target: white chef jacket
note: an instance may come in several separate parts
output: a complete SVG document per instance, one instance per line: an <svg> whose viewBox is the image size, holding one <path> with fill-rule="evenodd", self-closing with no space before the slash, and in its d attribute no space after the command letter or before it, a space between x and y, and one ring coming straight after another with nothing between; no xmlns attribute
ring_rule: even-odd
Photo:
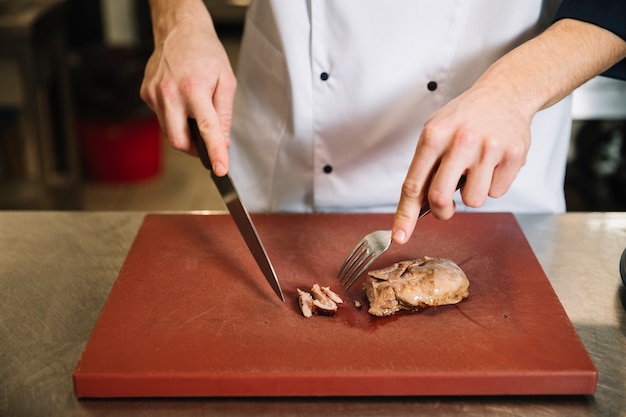
<svg viewBox="0 0 626 417"><path fill-rule="evenodd" d="M238 68L238 88L235 99L231 152L231 173L244 202L250 211L394 211L424 122L436 110L469 87L492 62L516 46L539 33L549 25L560 1L532 0L517 1L485 0L254 0L248 9ZM482 211L561 212L565 210L563 183L570 132L570 100L566 99L536 115L532 122L532 143L526 164L505 197L487 200ZM465 209L457 196L457 210Z"/></svg>

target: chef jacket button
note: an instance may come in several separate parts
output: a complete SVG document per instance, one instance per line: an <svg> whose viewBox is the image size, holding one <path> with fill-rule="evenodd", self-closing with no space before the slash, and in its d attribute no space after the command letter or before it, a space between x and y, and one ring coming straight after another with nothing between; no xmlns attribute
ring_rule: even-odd
<svg viewBox="0 0 626 417"><path fill-rule="evenodd" d="M437 88L438 87L437 82L434 81L430 81L427 85L427 89L430 91L435 91Z"/></svg>
<svg viewBox="0 0 626 417"><path fill-rule="evenodd" d="M333 171L333 167L330 165L325 165L323 168L323 172L327 174L329 174Z"/></svg>
<svg viewBox="0 0 626 417"><path fill-rule="evenodd" d="M322 72L320 75L320 79L323 81L324 81L328 80L329 76L330 75L326 72Z"/></svg>

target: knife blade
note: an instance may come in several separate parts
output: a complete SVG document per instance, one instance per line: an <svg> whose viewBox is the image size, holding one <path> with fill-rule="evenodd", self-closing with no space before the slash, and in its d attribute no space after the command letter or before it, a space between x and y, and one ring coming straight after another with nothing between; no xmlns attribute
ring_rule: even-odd
<svg viewBox="0 0 626 417"><path fill-rule="evenodd" d="M196 147L199 156L204 167L210 171L212 179L243 238L264 276L274 291L284 303L285 301L282 290L275 272L250 216L240 199L234 184L231 179L229 173L222 177L216 176L212 169L212 166L205 143L201 135L195 119L188 118L188 122L191 138Z"/></svg>

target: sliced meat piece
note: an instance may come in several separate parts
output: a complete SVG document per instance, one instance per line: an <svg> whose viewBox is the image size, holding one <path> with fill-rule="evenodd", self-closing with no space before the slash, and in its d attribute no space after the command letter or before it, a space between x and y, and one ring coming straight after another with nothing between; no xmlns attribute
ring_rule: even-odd
<svg viewBox="0 0 626 417"><path fill-rule="evenodd" d="M300 309L303 315L308 318L312 316L313 312L313 298L310 293L303 291L298 288L297 290L299 298L299 303Z"/></svg>
<svg viewBox="0 0 626 417"><path fill-rule="evenodd" d="M311 290L314 299L313 304L313 313L323 315L334 315L338 308L336 302L326 294L318 284L314 284Z"/></svg>
<svg viewBox="0 0 626 417"><path fill-rule="evenodd" d="M364 285L365 290L370 306L368 313L377 316L388 316L401 309L414 310L424 307L451 304L457 303L469 296L469 281L461 268L450 259L425 257L419 259L403 261L382 269L369 272Z"/></svg>
<svg viewBox="0 0 626 417"><path fill-rule="evenodd" d="M328 287L320 287L319 284L314 284L310 292L303 291L298 288L298 300L301 312L307 318L312 316L313 314L331 316L337 312L338 308L338 303L343 303L343 300L334 292Z"/></svg>
<svg viewBox="0 0 626 417"><path fill-rule="evenodd" d="M330 316L334 315L337 311L338 307L336 303L329 299L327 302L323 302L314 298L313 303L313 313L319 315L323 315Z"/></svg>
<svg viewBox="0 0 626 417"><path fill-rule="evenodd" d="M321 287L322 292L329 298L333 301L338 304L342 304L343 300L340 298L338 294L337 294L328 287Z"/></svg>

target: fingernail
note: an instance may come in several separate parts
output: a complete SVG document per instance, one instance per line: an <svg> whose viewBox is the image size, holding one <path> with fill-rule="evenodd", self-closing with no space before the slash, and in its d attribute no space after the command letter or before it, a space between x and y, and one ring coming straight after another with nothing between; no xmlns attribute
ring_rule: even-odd
<svg viewBox="0 0 626 417"><path fill-rule="evenodd" d="M213 170L216 174L221 173L224 168L224 166L222 163L218 162L213 165Z"/></svg>
<svg viewBox="0 0 626 417"><path fill-rule="evenodd" d="M404 243L406 238L406 234L403 230L399 229L394 232L393 237L394 241L398 242L399 243Z"/></svg>

